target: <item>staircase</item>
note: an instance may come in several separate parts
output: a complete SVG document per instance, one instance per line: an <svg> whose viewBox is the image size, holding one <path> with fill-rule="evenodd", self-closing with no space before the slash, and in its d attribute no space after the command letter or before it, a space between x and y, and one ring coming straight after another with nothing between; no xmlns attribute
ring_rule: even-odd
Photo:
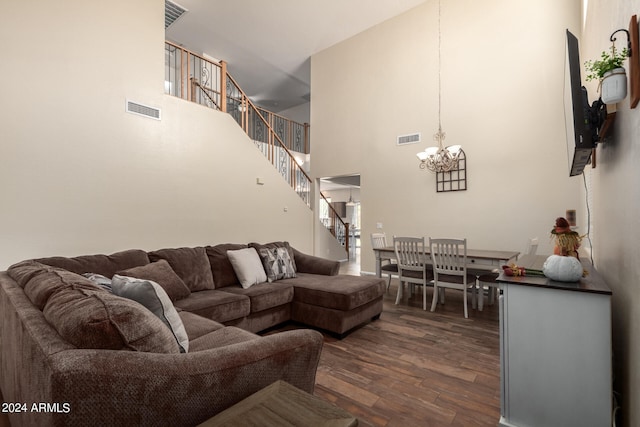
<svg viewBox="0 0 640 427"><path fill-rule="evenodd" d="M311 179L303 169L304 156L310 152L309 135L309 125L295 122L256 106L246 95L235 81L227 72L226 63L205 58L170 42L165 41L165 93L185 99L230 114L304 202L311 208ZM327 202L331 212L329 224L324 224L349 254L349 237L348 224L344 223L331 204Z"/></svg>

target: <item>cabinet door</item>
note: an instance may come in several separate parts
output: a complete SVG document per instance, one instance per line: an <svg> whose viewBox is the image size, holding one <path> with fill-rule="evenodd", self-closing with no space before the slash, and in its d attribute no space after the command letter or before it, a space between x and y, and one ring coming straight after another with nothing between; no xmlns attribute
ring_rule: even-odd
<svg viewBox="0 0 640 427"><path fill-rule="evenodd" d="M557 426L568 427L605 426L610 425L611 404L611 358L610 299L608 295L516 285L505 285L501 330L501 346L503 385L503 417L508 422L502 425L525 426Z"/></svg>

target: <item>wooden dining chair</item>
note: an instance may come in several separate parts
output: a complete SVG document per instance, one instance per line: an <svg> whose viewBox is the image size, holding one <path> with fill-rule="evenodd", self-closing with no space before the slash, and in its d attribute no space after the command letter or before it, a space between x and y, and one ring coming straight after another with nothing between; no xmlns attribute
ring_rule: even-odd
<svg viewBox="0 0 640 427"><path fill-rule="evenodd" d="M444 295L447 288L455 289L463 291L463 297L464 317L468 319L467 298L467 292L471 290L473 307L475 306L476 288L476 275L467 272L467 244L466 239L434 239L430 238L429 243L434 275L434 290L431 308L431 312L435 311L439 297L441 303L444 304Z"/></svg>
<svg viewBox="0 0 640 427"><path fill-rule="evenodd" d="M433 273L428 261L425 249L425 241L424 237L420 238L412 237L394 237L394 247L396 255L398 268L399 283L395 305L398 304L402 298L405 282L414 285L421 285L423 294L423 310L427 310L426 290L427 286L430 286L433 279Z"/></svg>
<svg viewBox="0 0 640 427"><path fill-rule="evenodd" d="M496 280L500 272L500 268L490 272L477 275L478 289L478 310L483 311L484 295L484 288L487 287L488 299L489 305L493 305L495 299L495 295L499 286ZM525 251L524 253L528 255L535 255L538 247L538 237L528 239ZM514 262L514 260L508 260L507 263Z"/></svg>
<svg viewBox="0 0 640 427"><path fill-rule="evenodd" d="M388 258L381 258L381 274L388 274L388 280L386 290L389 291L392 276L398 276L398 268L397 264ZM385 233L371 233L371 242L374 249L384 248L388 246Z"/></svg>

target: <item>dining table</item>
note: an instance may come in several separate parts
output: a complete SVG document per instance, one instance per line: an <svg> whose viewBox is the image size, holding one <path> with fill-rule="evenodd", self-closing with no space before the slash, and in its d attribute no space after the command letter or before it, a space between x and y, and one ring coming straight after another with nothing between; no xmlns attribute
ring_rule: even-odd
<svg viewBox="0 0 640 427"><path fill-rule="evenodd" d="M500 268L502 265L514 262L521 253L518 251L479 249L475 249L467 248L467 269L473 272L484 273L490 272ZM376 261L376 276L381 278L381 268L382 260L390 259L395 261L396 257L394 246L372 249L374 250ZM427 263L431 265L430 248L426 247L424 252L427 256Z"/></svg>

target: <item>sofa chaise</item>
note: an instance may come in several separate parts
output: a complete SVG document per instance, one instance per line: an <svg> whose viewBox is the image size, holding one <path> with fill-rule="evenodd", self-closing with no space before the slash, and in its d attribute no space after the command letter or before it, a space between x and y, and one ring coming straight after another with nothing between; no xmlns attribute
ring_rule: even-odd
<svg viewBox="0 0 640 427"><path fill-rule="evenodd" d="M5 402L19 403L9 415L11 425L197 425L280 378L312 394L323 340L319 332L305 328L260 336L256 333L290 320L341 335L381 315L384 279L338 275L339 263L301 253L282 241L268 244L229 244L192 248L163 249L156 251L128 250L109 255L88 255L70 258L54 257L19 262L0 274L0 386ZM252 279L255 283L245 287L246 272L235 256L255 253L269 256L260 258L268 280ZM281 255L289 265L284 269Z"/></svg>

